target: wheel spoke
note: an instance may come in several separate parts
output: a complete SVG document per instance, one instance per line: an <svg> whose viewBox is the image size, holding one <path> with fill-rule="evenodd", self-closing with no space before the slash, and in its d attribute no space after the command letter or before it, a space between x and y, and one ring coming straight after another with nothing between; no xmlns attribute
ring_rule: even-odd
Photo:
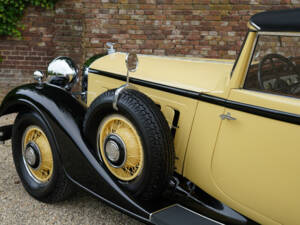
<svg viewBox="0 0 300 225"><path fill-rule="evenodd" d="M114 120L112 125L114 133L113 131L114 134L116 131L117 131L119 122L118 120Z"/></svg>
<svg viewBox="0 0 300 225"><path fill-rule="evenodd" d="M107 137L110 135L117 135L121 140L124 146L124 150L126 155L126 158L123 166L119 168L115 168L115 165L106 158L105 149L101 148L100 147L99 151L104 162L108 169L119 179L125 181L129 181L133 179L140 174L140 171L143 167L143 150L141 142L138 134L135 128L131 122L122 115L114 114L104 119L101 123L102 124L99 128L100 138L99 142L100 146L104 145Z"/></svg>
<svg viewBox="0 0 300 225"><path fill-rule="evenodd" d="M133 166L138 165L140 162L140 158L136 157L133 158L134 157L128 158L127 157L126 165L127 163Z"/></svg>
<svg viewBox="0 0 300 225"><path fill-rule="evenodd" d="M136 163L129 162L127 159L126 165L127 167L127 165L133 167L138 167L138 162Z"/></svg>
<svg viewBox="0 0 300 225"><path fill-rule="evenodd" d="M108 135L110 131L109 132L109 128L106 128L105 131L105 136L107 136Z"/></svg>

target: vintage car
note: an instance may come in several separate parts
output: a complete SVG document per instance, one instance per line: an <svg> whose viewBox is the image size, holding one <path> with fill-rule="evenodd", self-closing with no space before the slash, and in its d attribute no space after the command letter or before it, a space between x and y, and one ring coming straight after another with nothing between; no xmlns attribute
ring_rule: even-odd
<svg viewBox="0 0 300 225"><path fill-rule="evenodd" d="M110 42L109 54L90 61L83 71L82 84L83 93L72 93L72 88L78 80L78 70L72 60L66 57L58 57L49 64L47 78L38 70L34 74L37 83L23 85L11 91L2 102L0 116L12 113L19 113L14 123L0 128L0 141L12 140L12 150L15 166L24 187L29 194L40 201L51 203L65 199L72 194L74 184L86 190L112 206L146 223L165 225L194 224L299 224L300 194L300 114L300 9L264 12L254 15L248 23L248 32L237 60L207 59L138 55L116 52Z"/></svg>

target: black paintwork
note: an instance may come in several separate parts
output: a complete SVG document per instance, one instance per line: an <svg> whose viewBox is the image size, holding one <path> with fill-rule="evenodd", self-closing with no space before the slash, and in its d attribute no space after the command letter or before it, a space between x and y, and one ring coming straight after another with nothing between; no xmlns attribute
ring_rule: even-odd
<svg viewBox="0 0 300 225"><path fill-rule="evenodd" d="M300 125L300 115L281 111L253 105L243 103L229 100L223 98L217 97L202 93L192 91L174 87L169 86L143 80L135 78L130 78L131 83L167 92L195 99L214 104L228 108L237 110L257 115L264 117L286 122ZM120 80L126 80L126 77L121 75L99 70L89 69L90 74L91 73L109 77Z"/></svg>
<svg viewBox="0 0 300 225"><path fill-rule="evenodd" d="M170 207L169 207L151 215L151 222L162 225L174 225L193 224L217 225L221 224L217 222L207 218L183 207L180 205L174 205Z"/></svg>
<svg viewBox="0 0 300 225"><path fill-rule="evenodd" d="M86 143L82 133L82 124L86 110L86 106L80 102L69 93L61 88L46 84L41 85L35 84L30 84L16 88L7 95L3 101L0 110L0 116L9 113L30 110L38 111L48 125L54 136L62 163L67 174L73 181L112 205L140 219L147 223L150 214L134 200L127 195L117 184L114 179L110 176L105 168L104 164L99 163L95 158L94 151Z"/></svg>
<svg viewBox="0 0 300 225"><path fill-rule="evenodd" d="M175 94L179 95L196 99L198 98L199 94L198 92L191 91L174 87L169 86L152 82L130 77L130 83L139 85L164 91ZM116 79L124 81L126 81L126 76L118 74L107 72L108 71L97 70L90 68L89 71L89 73L91 73Z"/></svg>
<svg viewBox="0 0 300 225"><path fill-rule="evenodd" d="M256 27L258 27L260 31L285 31L296 32L300 31L300 10L298 7L297 9L279 10L273 11L269 11L256 14L250 19L250 23Z"/></svg>
<svg viewBox="0 0 300 225"><path fill-rule="evenodd" d="M234 211L228 207L216 200L211 201L212 197L208 198L206 195L193 196L183 189L178 187L173 190L166 193L160 200L146 203L139 203L132 198L119 187L115 179L111 177L104 164L96 160L96 153L87 143L82 133L82 123L87 109L85 104L82 103L68 92L61 88L47 83L41 85L37 84L30 84L18 87L10 92L4 99L0 108L0 116L15 112L23 113L29 110L33 110L39 113L45 121L54 137L59 153L60 159L68 177L76 184L118 209L146 223L150 223L150 214L156 211L174 204L180 204L194 211L227 224L239 224L237 225L255 224L250 220Z"/></svg>
<svg viewBox="0 0 300 225"><path fill-rule="evenodd" d="M12 133L12 127L14 126L10 125L8 125L6 126L0 127L0 140L1 142L11 139Z"/></svg>

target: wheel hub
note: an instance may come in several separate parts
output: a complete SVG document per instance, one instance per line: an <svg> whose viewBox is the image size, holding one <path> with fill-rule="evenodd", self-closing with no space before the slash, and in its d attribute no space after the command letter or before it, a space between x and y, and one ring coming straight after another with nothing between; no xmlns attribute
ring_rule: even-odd
<svg viewBox="0 0 300 225"><path fill-rule="evenodd" d="M35 143L31 142L29 142L26 146L24 154L24 157L26 162L31 168L36 169L39 167L40 163L40 151L38 147Z"/></svg>
<svg viewBox="0 0 300 225"><path fill-rule="evenodd" d="M126 158L126 148L124 143L122 139L116 134L109 134L106 138L104 143L105 157L106 157L108 161L113 167L118 168L122 167L125 162Z"/></svg>
<svg viewBox="0 0 300 225"><path fill-rule="evenodd" d="M119 160L120 156L120 151L118 145L113 141L108 141L106 145L106 154L109 160L113 162L115 162Z"/></svg>

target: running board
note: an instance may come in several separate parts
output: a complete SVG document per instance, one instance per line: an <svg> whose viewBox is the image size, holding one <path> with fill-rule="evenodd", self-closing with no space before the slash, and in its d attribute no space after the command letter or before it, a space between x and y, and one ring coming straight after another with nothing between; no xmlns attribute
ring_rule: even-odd
<svg viewBox="0 0 300 225"><path fill-rule="evenodd" d="M151 223L155 224L156 225L184 225L182 224L191 225L221 225L223 224L204 216L197 213L178 204L176 204L163 209L151 214L150 219Z"/></svg>

